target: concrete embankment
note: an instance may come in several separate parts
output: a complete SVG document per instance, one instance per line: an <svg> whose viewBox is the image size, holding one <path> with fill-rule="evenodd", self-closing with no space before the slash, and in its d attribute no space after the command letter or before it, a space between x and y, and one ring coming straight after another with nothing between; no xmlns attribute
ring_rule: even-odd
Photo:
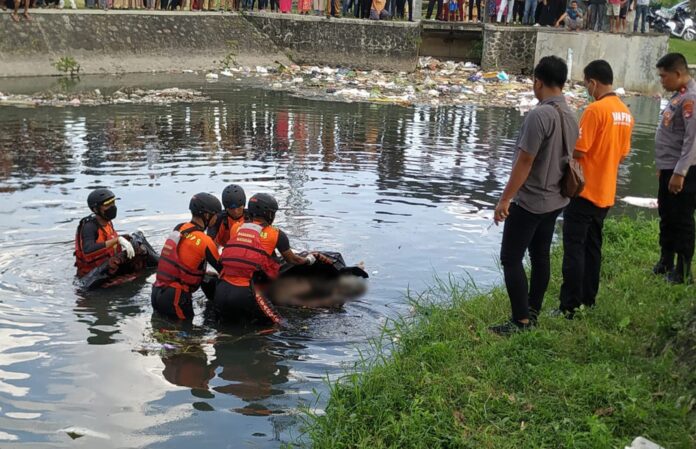
<svg viewBox="0 0 696 449"><path fill-rule="evenodd" d="M397 71L413 71L417 63L420 26L410 23L379 23L347 19L335 20L266 14L201 13L191 14L177 12L111 11L42 11L32 14L33 21L12 22L8 14L0 15L0 76L54 75L58 73L52 64L60 58L71 56L81 65L81 73L108 73L162 71L187 69L202 70L220 67L223 60L243 65L269 65L277 62L290 63L289 55L295 62Z"/></svg>
<svg viewBox="0 0 696 449"><path fill-rule="evenodd" d="M275 61L290 62L283 52L240 15L213 13L183 14L174 12L156 12L81 11L56 13L46 12L34 13L32 22L13 23L8 14L0 15L0 76L54 75L58 73L51 63L63 57L72 56L81 66L80 73L107 73L164 71L178 69L210 69L229 56L246 65L270 64Z"/></svg>
<svg viewBox="0 0 696 449"><path fill-rule="evenodd" d="M529 74L540 56L553 54L566 58L570 47L574 51L572 77L576 82L582 78L580 71L591 59L605 58L616 68L616 85L629 90L653 94L661 89L653 66L659 57L668 51L668 37L655 35L633 36L557 31L544 28L443 24L430 22L417 23L324 18L266 13L245 14L210 12L193 13L150 11L35 11L32 21L12 22L8 13L0 15L0 77L60 74L52 63L67 56L74 58L81 67L80 74L222 69L223 64L247 66L297 63L393 72L414 72L420 55L470 59L481 64L484 71L503 70L513 74Z"/></svg>

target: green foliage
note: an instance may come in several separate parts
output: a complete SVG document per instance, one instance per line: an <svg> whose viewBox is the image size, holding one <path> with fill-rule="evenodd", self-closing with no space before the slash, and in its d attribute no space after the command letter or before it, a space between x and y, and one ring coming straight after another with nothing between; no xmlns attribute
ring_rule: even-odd
<svg viewBox="0 0 696 449"><path fill-rule="evenodd" d="M477 448L508 449L574 448L579 449L622 448L640 434L670 449L690 449L696 446L696 427L693 408L696 401L696 380L687 350L694 354L696 303L693 286L672 286L649 272L657 256L657 224L653 220L608 220L605 227L603 278L596 309L582 310L572 321L543 314L536 330L502 338L487 332L487 327L509 317L509 302L503 288L482 292L470 280L438 279L430 290L411 300L416 318L392 321L354 371L330 386L330 400L324 414L308 413L306 430L314 448ZM558 304L561 251L553 251L553 277L546 299L547 311Z"/></svg>
<svg viewBox="0 0 696 449"><path fill-rule="evenodd" d="M71 56L64 56L59 59L52 64L59 72L63 73L72 77L78 75L80 71L80 64Z"/></svg>

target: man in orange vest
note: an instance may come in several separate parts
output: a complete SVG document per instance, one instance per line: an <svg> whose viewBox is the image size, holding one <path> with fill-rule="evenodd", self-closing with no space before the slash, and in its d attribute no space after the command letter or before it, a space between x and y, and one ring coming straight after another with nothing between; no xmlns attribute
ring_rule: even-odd
<svg viewBox="0 0 696 449"><path fill-rule="evenodd" d="M80 221L75 238L75 252L77 272L77 277L82 277L105 262L110 261L117 265L116 257L124 250L127 258L131 259L135 256L135 252L130 242L123 236L119 236L113 226L112 221L117 215L116 198L113 192L104 188L98 188L90 193L87 200L88 206L93 213Z"/></svg>
<svg viewBox="0 0 696 449"><path fill-rule="evenodd" d="M211 226L222 208L220 201L213 195L206 193L198 193L191 198L189 206L192 216L190 221L176 226L165 242L161 253L151 296L152 308L166 316L182 320L191 320L194 315L192 299L192 293L198 289L203 281L208 263L217 271L221 271L217 246L211 238L205 233L205 229Z"/></svg>
<svg viewBox="0 0 696 449"><path fill-rule="evenodd" d="M279 265L273 257L276 249L287 262L299 265L304 264L313 264L318 259L324 262L328 260L322 255L309 253L306 257L299 256L291 250L289 240L286 234L278 228L272 226L278 207L277 201L270 194L260 193L250 197L248 207L249 221L234 227L230 238L225 246L221 256L222 269L220 279L215 292L214 303L215 309L219 316L228 318L241 317L262 321L268 321L278 324L284 321L256 284L263 279L273 279L278 275Z"/></svg>
<svg viewBox="0 0 696 449"><path fill-rule="evenodd" d="M563 280L559 297L560 301L559 312L572 319L577 308L594 306L600 283L601 256L603 223L610 209L614 205L619 165L629 153L634 120L628 108L613 91L613 71L608 61L596 60L589 63L584 69L584 83L590 96L594 100L583 112L579 125L579 137L574 148L574 156L582 167L585 178L585 186L578 198L573 198L563 212L563 243L564 251L562 268Z"/></svg>

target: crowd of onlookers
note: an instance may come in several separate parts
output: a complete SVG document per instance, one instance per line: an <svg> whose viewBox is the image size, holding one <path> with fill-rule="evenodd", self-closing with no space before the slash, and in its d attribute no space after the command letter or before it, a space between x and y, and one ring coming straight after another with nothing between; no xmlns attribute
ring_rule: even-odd
<svg viewBox="0 0 696 449"><path fill-rule="evenodd" d="M570 30L586 30L620 32L628 32L631 24L635 33L640 19L641 21L641 33L647 31L645 22L650 0L504 0L428 0L426 18L430 20L435 12L435 19L446 21L460 21L526 25L533 26L564 27Z"/></svg>
<svg viewBox="0 0 696 449"><path fill-rule="evenodd" d="M636 33L641 19L641 33L646 31L646 17L650 0L424 0L422 5L427 6L424 18L446 21L460 21L526 25L533 26L564 27L569 30L586 30L620 32L629 32L631 23ZM105 9L205 11L249 11L291 13L331 17L351 17L376 20L399 19L413 21L413 0L85 0L84 6L89 9ZM19 20L18 9L25 6L24 18L29 19L28 9L35 7L64 7L66 0L1 0L4 9L14 9L13 20ZM74 0L67 0L73 9L78 8Z"/></svg>
<svg viewBox="0 0 696 449"><path fill-rule="evenodd" d="M86 0L84 5L86 9L123 10L169 10L192 11L248 11L290 13L331 17L338 18L342 16L377 20L394 19L413 20L413 0ZM31 8L43 8L50 7L65 8L66 0L0 0L3 9L13 10L12 20L19 20L18 9L24 8L24 19L31 20L27 11ZM74 0L67 0L71 8L76 10L77 6Z"/></svg>

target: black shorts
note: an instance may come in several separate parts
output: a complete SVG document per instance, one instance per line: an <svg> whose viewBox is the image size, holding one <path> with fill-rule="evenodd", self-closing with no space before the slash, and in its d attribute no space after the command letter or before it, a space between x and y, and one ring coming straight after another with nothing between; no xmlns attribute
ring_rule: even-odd
<svg viewBox="0 0 696 449"><path fill-rule="evenodd" d="M272 323L273 319L264 312L257 302L255 294L251 286L236 286L220 279L215 291L214 307L217 317L228 321L247 322ZM277 315L277 313L270 302L266 301L271 311Z"/></svg>
<svg viewBox="0 0 696 449"><path fill-rule="evenodd" d="M192 299L192 294L172 287L158 287L152 286L151 303L154 310L161 314L173 319L189 320L193 319L194 315Z"/></svg>
<svg viewBox="0 0 696 449"><path fill-rule="evenodd" d="M625 5L620 8L619 18L624 19L626 19L627 15L628 7L628 1Z"/></svg>

